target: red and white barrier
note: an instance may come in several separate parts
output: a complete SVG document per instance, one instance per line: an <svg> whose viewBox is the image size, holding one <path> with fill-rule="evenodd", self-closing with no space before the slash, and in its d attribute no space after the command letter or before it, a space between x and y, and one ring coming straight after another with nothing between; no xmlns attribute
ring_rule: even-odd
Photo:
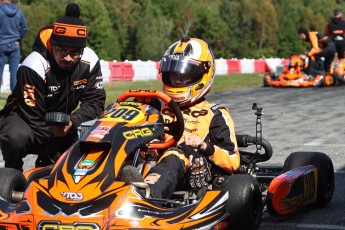
<svg viewBox="0 0 345 230"><path fill-rule="evenodd" d="M150 61L126 61L122 62L101 60L100 62L105 83L116 81L128 81L151 80L160 79L159 70L160 62ZM256 73L275 72L278 66L287 65L288 59L273 58L263 59L238 59L234 58L230 59L215 59L216 65L215 75L223 75L235 73ZM10 77L8 64L6 64L3 76L3 80L1 86L1 92L10 92Z"/></svg>

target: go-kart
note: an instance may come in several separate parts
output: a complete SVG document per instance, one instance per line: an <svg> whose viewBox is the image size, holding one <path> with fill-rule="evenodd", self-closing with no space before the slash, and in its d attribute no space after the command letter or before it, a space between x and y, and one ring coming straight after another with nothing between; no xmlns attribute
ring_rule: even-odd
<svg viewBox="0 0 345 230"><path fill-rule="evenodd" d="M343 59L335 62L334 63L333 71L334 85L338 86L343 85L345 84L345 60Z"/></svg>
<svg viewBox="0 0 345 230"><path fill-rule="evenodd" d="M22 173L16 169L0 168L0 229L38 229L42 230L59 229L91 230L102 229L259 229L263 211L267 209L271 215L283 217L294 214L306 206L324 206L331 201L334 189L334 173L332 161L326 154L318 152L295 152L288 156L283 166L262 166L258 164L269 160L273 152L270 143L262 137L262 109L253 103L256 116L256 136L244 135L236 135L241 157L241 164L239 170L232 174L226 173L212 165L212 181L203 195L191 190L178 190L168 199L151 198L148 186L143 182L124 183L120 176L123 166L129 164L137 167L143 177L163 150L176 144L183 134L184 128L184 120L178 106L167 96L161 92L152 90L130 90L121 95L115 103L108 106L101 117L81 128L81 138L63 154L56 163L50 166L32 169ZM159 108L153 103L155 97L164 102L176 116L176 121L165 124Z"/></svg>
<svg viewBox="0 0 345 230"><path fill-rule="evenodd" d="M264 75L263 84L264 87L309 87L316 86L320 87L325 86L330 86L334 85L334 79L332 75L328 74L315 73L311 75L307 75L304 71L309 62L313 62L308 57L304 58L299 55L291 55L289 59L288 65L283 67L280 71L276 71L272 73L268 73Z"/></svg>

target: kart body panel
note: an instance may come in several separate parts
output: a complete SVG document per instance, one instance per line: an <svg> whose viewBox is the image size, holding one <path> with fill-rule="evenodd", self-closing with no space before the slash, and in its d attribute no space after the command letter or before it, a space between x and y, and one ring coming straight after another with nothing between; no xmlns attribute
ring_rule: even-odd
<svg viewBox="0 0 345 230"><path fill-rule="evenodd" d="M270 205L278 214L282 216L289 215L297 212L297 210L315 202L317 197L318 172L316 167L312 165L308 166L297 168L284 173L274 178L271 182L268 188L268 194Z"/></svg>

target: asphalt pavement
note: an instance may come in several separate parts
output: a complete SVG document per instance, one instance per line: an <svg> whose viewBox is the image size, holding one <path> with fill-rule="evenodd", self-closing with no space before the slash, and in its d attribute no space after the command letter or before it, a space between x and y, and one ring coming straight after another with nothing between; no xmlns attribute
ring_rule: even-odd
<svg viewBox="0 0 345 230"><path fill-rule="evenodd" d="M313 151L324 152L330 156L334 165L335 173L335 191L332 200L326 208L318 209L307 209L295 216L285 219L279 219L271 217L268 213L264 213L262 224L260 229L269 230L288 230L292 229L299 230L324 229L335 230L345 230L345 113L345 87L313 88L282 88L260 87L249 88L213 94L208 97L210 101L226 105L229 109L235 124L236 133L255 135L256 119L255 112L252 108L252 103L257 103L262 109L263 114L262 119L262 136L269 141L273 148L273 157L264 164L281 165L289 154L296 151Z"/></svg>
<svg viewBox="0 0 345 230"><path fill-rule="evenodd" d="M260 229L268 230L273 229L285 230L292 229L300 230L321 229L330 229L345 230L345 125L345 87L311 88L275 88L258 86L243 89L212 93L207 97L209 101L222 104L228 107L234 121L237 134L244 134L255 135L256 119L255 112L252 108L252 104L256 103L263 108L262 126L264 138L270 142L274 150L272 158L265 164L281 165L290 153L296 151L316 151L323 152L329 155L333 161L335 172L335 192L332 200L326 208L318 209L307 209L297 215L287 219L276 219L265 213L263 217L263 221ZM24 169L32 168L36 158L29 155L25 160ZM0 159L0 168L4 165Z"/></svg>

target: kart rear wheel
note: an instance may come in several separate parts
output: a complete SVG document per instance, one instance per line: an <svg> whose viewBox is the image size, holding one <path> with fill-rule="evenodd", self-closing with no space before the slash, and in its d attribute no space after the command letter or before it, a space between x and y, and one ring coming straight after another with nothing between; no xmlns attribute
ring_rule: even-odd
<svg viewBox="0 0 345 230"><path fill-rule="evenodd" d="M284 172L291 170L298 167L309 165L313 165L317 167L318 173L317 196L317 200L314 206L317 207L323 207L327 205L331 200L333 195L334 189L334 171L333 164L329 156L324 153L318 152L294 152L289 155L285 161L284 166Z"/></svg>
<svg viewBox="0 0 345 230"><path fill-rule="evenodd" d="M226 182L222 185L221 190L229 191L229 197L227 205L227 211L229 214L229 218L231 229L239 229L254 230L258 229L261 223L263 206L262 201L262 195L259 184L255 178L249 175L245 174L236 174L229 177Z"/></svg>
<svg viewBox="0 0 345 230"><path fill-rule="evenodd" d="M4 199L9 202L18 202L18 197L16 200L15 196L16 192L24 192L26 188L27 184L27 180L24 176L19 170L11 168L0 168L0 196Z"/></svg>

